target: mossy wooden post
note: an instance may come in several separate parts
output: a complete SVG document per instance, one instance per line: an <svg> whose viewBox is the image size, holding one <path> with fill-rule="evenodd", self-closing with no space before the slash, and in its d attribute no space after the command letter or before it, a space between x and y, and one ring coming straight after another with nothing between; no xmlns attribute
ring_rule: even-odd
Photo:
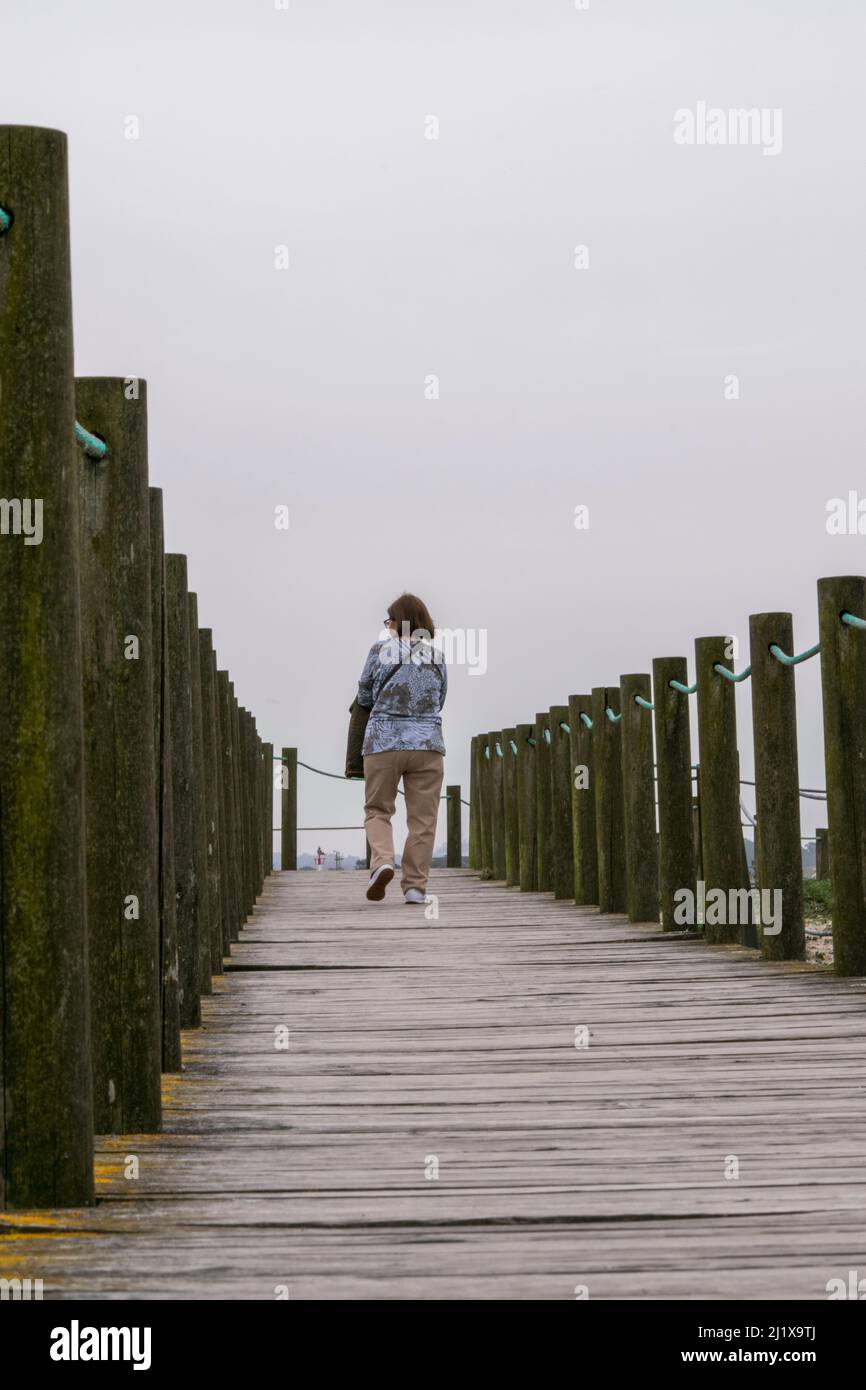
<svg viewBox="0 0 866 1390"><path fill-rule="evenodd" d="M733 670L733 663L729 654L731 639L725 635L696 638L695 650L700 760L700 803L703 878L707 897L715 890L722 890L727 905L731 890L748 889L750 885L743 875L743 841L741 825L736 724L735 685L713 669L717 663ZM706 910L705 939L712 944L745 940L750 936L749 922L742 924L712 920L719 916L731 916L728 912L721 913L708 901Z"/></svg>
<svg viewBox="0 0 866 1390"><path fill-rule="evenodd" d="M297 748L282 747L281 784L281 870L297 871Z"/></svg>
<svg viewBox="0 0 866 1390"><path fill-rule="evenodd" d="M217 684L219 699L221 753L226 811L226 832L225 843L229 883L228 908L224 954L230 955L231 941L236 940L241 918L238 852L238 822L234 768L234 758L230 686L228 671L218 669Z"/></svg>
<svg viewBox="0 0 866 1390"><path fill-rule="evenodd" d="M520 877L519 824L519 807L517 791L517 758L516 727L502 729L503 770L503 793L505 824L505 876L507 886L518 886Z"/></svg>
<svg viewBox="0 0 866 1390"><path fill-rule="evenodd" d="M486 734L478 734L479 799L480 805L479 815L480 871L483 877L491 877L493 864L491 826L490 819L491 809L489 744Z"/></svg>
<svg viewBox="0 0 866 1390"><path fill-rule="evenodd" d="M835 973L844 976L866 976L866 737L866 632L842 621L843 612L866 619L866 579L857 575L819 579L818 592L830 877L832 885L832 919Z"/></svg>
<svg viewBox="0 0 866 1390"><path fill-rule="evenodd" d="M190 647L190 686L192 706L193 750L194 772L192 790L197 879L200 886L198 898L199 940L201 958L200 989L203 996L212 994L211 938L208 869L207 804L207 780L205 764L204 723L203 715L198 636L198 608L197 595L192 591L188 595L188 632Z"/></svg>
<svg viewBox="0 0 866 1390"><path fill-rule="evenodd" d="M552 819L549 712L537 712L534 726L536 773L536 802L537 806L536 835L537 889L542 892L553 891L552 864L552 840L551 831Z"/></svg>
<svg viewBox="0 0 866 1390"><path fill-rule="evenodd" d="M109 445L104 459L79 454L81 635L85 753L85 810L94 1120L97 1133L148 1133L161 1129L162 1001L154 735L152 623L147 442L147 394L145 381L95 377L76 379L76 414L89 430Z"/></svg>
<svg viewBox="0 0 866 1390"><path fill-rule="evenodd" d="M243 835L242 848L244 907L245 919L252 913L255 895L253 884L253 854L252 817L250 801L250 750L251 738L250 717L246 707L238 705L239 733L241 807L243 823Z"/></svg>
<svg viewBox="0 0 866 1390"><path fill-rule="evenodd" d="M700 768L698 764L695 769L694 782L694 795L692 803L693 851L695 866L696 880L703 880L702 838L701 831L700 796Z"/></svg>
<svg viewBox="0 0 866 1390"><path fill-rule="evenodd" d="M274 781L274 773L277 766L274 760L274 745L267 741L263 746L264 767L263 772L263 788L265 811L265 830L263 841L266 850L265 869L265 877L270 876L273 871L274 849L274 818L273 814L274 792L276 788Z"/></svg>
<svg viewBox="0 0 866 1390"><path fill-rule="evenodd" d="M771 925L758 919L759 944L765 957L772 960L802 960L805 956L805 938L795 682L795 669L780 662L769 649L775 643L786 653L794 652L792 615L785 613L769 613L750 616L750 647L757 831L755 848L758 885L762 890L781 893L781 922Z"/></svg>
<svg viewBox="0 0 866 1390"><path fill-rule="evenodd" d="M537 843L536 748L534 744L534 724L523 723L517 725L515 739L518 749L516 764L516 790L518 805L519 843L519 884L521 891L537 891Z"/></svg>
<svg viewBox="0 0 866 1390"><path fill-rule="evenodd" d="M245 800L245 761L244 744L242 740L242 710L235 693L233 682L230 682L230 709L233 739L233 747L235 751L234 769L237 809L238 828L237 842L239 897L240 911L238 925L238 933L242 928L251 909L248 898L246 843L248 833Z"/></svg>
<svg viewBox="0 0 866 1390"><path fill-rule="evenodd" d="M653 765L653 728L651 712L637 703L639 697L652 704L652 685L649 673L630 673L620 677L620 706L622 713L619 729L620 733L623 790L626 909L630 920L636 922L657 922L659 918L659 872Z"/></svg>
<svg viewBox="0 0 866 1390"><path fill-rule="evenodd" d="M195 778L187 573L187 561L184 555L168 553L165 557L166 607L168 650L175 883L176 888L180 1018L181 1029L200 1026L201 958L199 939L199 896L202 886L199 882L193 792Z"/></svg>
<svg viewBox="0 0 866 1390"><path fill-rule="evenodd" d="M618 687L596 687L592 689L593 753L595 792L596 840L598 869L598 902L601 913L622 912L626 910L625 860L624 853L624 811L619 722L608 717L608 708L614 716L620 714L620 693Z"/></svg>
<svg viewBox="0 0 866 1390"><path fill-rule="evenodd" d="M678 889L696 893L691 764L691 742L689 697L671 686L672 680L688 686L687 658L683 657L661 657L653 660L653 694L657 773L659 841L659 888L661 919L664 930L677 930L680 925L674 917Z"/></svg>
<svg viewBox="0 0 866 1390"><path fill-rule="evenodd" d="M162 1039L162 1071L168 1073L181 1071L180 1018L174 854L167 620L165 602L164 526L162 489L150 487L151 622L154 678L153 692L156 823L158 862L158 896L160 920L160 952Z"/></svg>
<svg viewBox="0 0 866 1390"><path fill-rule="evenodd" d="M219 786L217 768L216 704L213 683L214 658L212 629L198 628L198 639L204 762L204 791L206 850L206 869L208 889L208 918L210 945L210 967L212 974L222 974L223 966L221 874L220 864L221 842L219 811Z"/></svg>
<svg viewBox="0 0 866 1390"><path fill-rule="evenodd" d="M572 809L571 740L568 705L555 705L549 710L551 789L551 887L557 899L574 899L574 875Z"/></svg>
<svg viewBox="0 0 866 1390"><path fill-rule="evenodd" d="M214 738L219 816L220 900L220 915L219 928L221 958L227 957L230 953L232 910L232 895L230 853L230 828L228 794L226 784L222 727L222 695L217 655L213 650L211 661L211 677L214 695Z"/></svg>
<svg viewBox="0 0 866 1390"><path fill-rule="evenodd" d="M469 799L470 803L469 822L468 865L470 869L476 870L480 867L479 822L479 796L477 758L477 736L473 736L470 741L470 778Z"/></svg>
<svg viewBox="0 0 866 1390"><path fill-rule="evenodd" d="M572 850L574 881L574 900L577 905L598 904L598 873L593 766L593 736L591 724L592 695L588 694L570 695L568 705L568 719L571 741Z"/></svg>
<svg viewBox="0 0 866 1390"><path fill-rule="evenodd" d="M815 876L817 880L825 880L830 877L828 833L826 828L817 828L816 833L816 872Z"/></svg>
<svg viewBox="0 0 866 1390"><path fill-rule="evenodd" d="M257 731L256 718L251 714L251 748L250 781L251 794L253 859L253 898L258 898L262 888L264 875L263 858L262 811L262 800L261 796L262 782L263 744Z"/></svg>
<svg viewBox="0 0 866 1390"><path fill-rule="evenodd" d="M493 878L505 880L505 834L503 780L503 754L501 745L502 731L491 731L488 735L491 799L491 827L493 860L492 864Z"/></svg>
<svg viewBox="0 0 866 1390"><path fill-rule="evenodd" d="M59 131L0 125L0 206L15 219L0 237L0 517L0 734L0 1205L9 1209L82 1206L93 1204L93 1111L90 1047L84 835L84 765L80 647L78 477L80 459L74 444L74 394L66 136Z"/></svg>
<svg viewBox="0 0 866 1390"><path fill-rule="evenodd" d="M453 867L462 867L461 791L460 785L448 785L446 788L447 828L446 866Z"/></svg>

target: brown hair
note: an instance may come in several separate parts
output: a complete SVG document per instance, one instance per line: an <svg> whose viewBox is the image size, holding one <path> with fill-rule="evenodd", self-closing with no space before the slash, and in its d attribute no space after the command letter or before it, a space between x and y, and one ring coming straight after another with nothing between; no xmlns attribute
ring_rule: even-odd
<svg viewBox="0 0 866 1390"><path fill-rule="evenodd" d="M434 635L434 624L428 608L421 599L410 593L403 593L388 606L388 616L396 625L398 636L409 638L417 634L424 636L431 641Z"/></svg>

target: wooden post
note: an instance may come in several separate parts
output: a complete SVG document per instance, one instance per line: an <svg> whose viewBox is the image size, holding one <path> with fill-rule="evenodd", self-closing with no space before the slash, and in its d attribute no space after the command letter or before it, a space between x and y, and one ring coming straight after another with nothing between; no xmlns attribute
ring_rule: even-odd
<svg viewBox="0 0 866 1390"><path fill-rule="evenodd" d="M577 905L598 904L598 869L596 835L592 729L581 716L592 719L592 698L590 694L570 695L568 706L568 721L571 732L571 780L574 883L574 898Z"/></svg>
<svg viewBox="0 0 866 1390"><path fill-rule="evenodd" d="M687 658L683 657L661 657L653 660L653 693L657 773L659 841L659 889L662 926L664 930L676 930L680 925L674 920L675 896L679 889L696 894L691 763L691 742L689 697L671 687L673 679L688 686Z"/></svg>
<svg viewBox="0 0 866 1390"><path fill-rule="evenodd" d="M735 685L714 670L715 663L733 669L732 658L727 655L731 640L726 636L698 637L695 647L700 763L701 830L703 876L707 898L715 890L722 890L728 905L731 890L749 889L748 879L744 880L736 724ZM717 922L709 918L719 916L731 917L727 910L722 914L708 902L706 911L705 940L713 944L738 941L747 942L751 935L748 923Z"/></svg>
<svg viewBox="0 0 866 1390"><path fill-rule="evenodd" d="M204 727L198 641L198 612L197 595L193 592L188 593L190 660L190 684L192 707L193 751L194 771L192 789L197 880L199 884L198 904L199 942L201 957L200 988L203 995L212 995L211 937L208 868L207 808L207 787L205 763Z"/></svg>
<svg viewBox="0 0 866 1390"><path fill-rule="evenodd" d="M517 790L517 757L516 728L503 728L502 735L503 767L503 794L505 825L505 874L507 886L518 886L520 877L519 820L519 808Z"/></svg>
<svg viewBox="0 0 866 1390"><path fill-rule="evenodd" d="M185 555L168 553L165 557L173 814L180 1013L181 1029L200 1026L201 965L199 939L199 884L193 792L195 769L194 758L187 565Z"/></svg>
<svg viewBox="0 0 866 1390"><path fill-rule="evenodd" d="M571 741L568 706L556 705L549 710L551 790L551 886L556 899L574 900L574 875L572 809Z"/></svg>
<svg viewBox="0 0 866 1390"><path fill-rule="evenodd" d="M791 614L771 613L750 616L750 647L756 807L756 874L761 904L757 920L759 940L765 958L776 960L801 960L805 958L802 851L801 847L795 679L795 669L780 662L769 650L776 643L785 653L793 653L793 626ZM763 921L766 894L781 893L779 923Z"/></svg>
<svg viewBox="0 0 866 1390"><path fill-rule="evenodd" d="M151 622L154 678L153 693L156 818L158 864L158 897L160 921L160 956L162 1035L162 1071L168 1073L181 1071L181 1051L174 851L167 625L166 621L163 502L162 489L150 487Z"/></svg>
<svg viewBox="0 0 866 1390"><path fill-rule="evenodd" d="M623 789L626 908L631 921L655 922L659 921L659 872L653 765L653 729L651 713L637 703L638 696L651 704L651 679L648 673L631 674L620 677L620 705L622 712L620 732Z"/></svg>
<svg viewBox="0 0 866 1390"><path fill-rule="evenodd" d="M224 748L222 730L222 692L216 652L212 651L211 661L211 677L214 695L214 742L216 766L219 820L220 896L220 912L219 931L221 960L230 955L232 912L232 894L230 852L230 818L224 761Z"/></svg>
<svg viewBox="0 0 866 1390"><path fill-rule="evenodd" d="M493 731L488 734L488 745L490 750L491 828L493 861L492 865L493 879L505 879L505 837L503 779L503 757L501 745L502 731Z"/></svg>
<svg viewBox="0 0 866 1390"><path fill-rule="evenodd" d="M446 787L447 807L447 852L446 863L448 867L462 867L461 795L460 785L450 785Z"/></svg>
<svg viewBox="0 0 866 1390"><path fill-rule="evenodd" d="M477 759L477 736L473 736L470 741L469 839L468 850L468 867L476 871L480 866L480 853L479 794Z"/></svg>
<svg viewBox="0 0 866 1390"><path fill-rule="evenodd" d="M219 786L217 770L216 705L213 684L213 638L211 628L198 628L199 671L201 696L204 765L204 792L206 851L206 870L208 889L208 918L210 945L210 968L213 975L222 973L223 965L221 878L220 864L221 842L219 818Z"/></svg>
<svg viewBox="0 0 866 1390"><path fill-rule="evenodd" d="M537 712L534 731L535 744L537 819L536 817L537 843L536 855L538 892L553 891L552 862L552 808L551 799L552 791L550 763L549 722L549 712Z"/></svg>
<svg viewBox="0 0 866 1390"><path fill-rule="evenodd" d="M282 752L281 779L281 870L297 871L297 748L283 747Z"/></svg>
<svg viewBox="0 0 866 1390"><path fill-rule="evenodd" d="M233 729L233 746L236 752L234 772L238 813L238 866L240 913L238 932L242 929L251 908L248 897L247 862L247 843L248 833L245 791L245 745L242 738L243 726L242 710L235 694L233 682L230 682L230 691L231 717Z"/></svg>
<svg viewBox="0 0 866 1390"><path fill-rule="evenodd" d="M274 819L273 815L274 793L276 789L274 782L274 772L277 765L274 759L274 745L268 742L263 745L263 754L265 765L263 771L263 778L265 809L265 830L263 841L266 851L265 872L266 878L273 873L274 848Z"/></svg>
<svg viewBox="0 0 866 1390"><path fill-rule="evenodd" d="M846 976L866 975L866 743L866 633L841 621L843 612L866 618L866 580L860 575L819 579L818 590L830 875L832 886L832 918L835 974Z"/></svg>
<svg viewBox="0 0 866 1390"><path fill-rule="evenodd" d="M515 739L518 749L516 761L516 791L518 806L519 848L519 883L521 891L537 891L537 838L536 749L529 741L534 735L534 725L523 723L517 725Z"/></svg>
<svg viewBox="0 0 866 1390"><path fill-rule="evenodd" d="M491 819L492 809L489 742L486 734L479 734L478 739L478 756L480 803L480 837L481 859L480 870L483 877L491 877L493 870L493 848Z"/></svg>
<svg viewBox="0 0 866 1390"><path fill-rule="evenodd" d="M815 876L817 880L825 880L830 878L828 833L826 828L817 828L816 833L816 872Z"/></svg>
<svg viewBox="0 0 866 1390"><path fill-rule="evenodd" d="M88 944L95 1127L98 1133L146 1133L161 1128L162 1017L154 740L152 618L150 570L146 383L138 381L133 389L121 378L77 378L76 413L89 430L109 444L105 460L79 454L81 634L84 703L86 848L88 891Z"/></svg>
<svg viewBox="0 0 866 1390"><path fill-rule="evenodd" d="M602 913L624 912L626 908L624 841L624 809L619 724L608 717L607 710L617 716L620 712L620 693L618 687L596 687L592 689L593 759L595 778L595 805L599 908Z"/></svg>
<svg viewBox="0 0 866 1390"><path fill-rule="evenodd" d="M0 1206L16 1209L91 1205L93 1201L93 1118L87 954L82 687L80 651L78 474L80 463L74 444L74 395L66 137L59 131L0 125L0 206L15 219L0 241L0 526L0 880Z"/></svg>
<svg viewBox="0 0 866 1390"><path fill-rule="evenodd" d="M227 924L227 937L224 941L224 955L230 955L231 941L236 940L241 921L240 878L238 850L239 835L234 763L235 755L231 709L232 701L228 671L218 670L218 688L220 700L220 730L223 779L227 817L227 829L225 841L229 884L229 908Z"/></svg>

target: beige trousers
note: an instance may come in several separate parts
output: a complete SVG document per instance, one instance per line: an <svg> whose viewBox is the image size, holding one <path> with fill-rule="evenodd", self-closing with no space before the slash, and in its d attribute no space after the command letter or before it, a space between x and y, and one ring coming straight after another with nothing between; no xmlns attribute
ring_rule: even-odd
<svg viewBox="0 0 866 1390"><path fill-rule="evenodd" d="M395 750L364 756L365 794L365 829L371 852L371 871L385 863L394 864L394 846L391 819L395 810L398 785L402 776L406 804L408 833L402 857L401 886L404 892L411 888L425 891L433 853L444 767L444 756L440 753L421 750Z"/></svg>

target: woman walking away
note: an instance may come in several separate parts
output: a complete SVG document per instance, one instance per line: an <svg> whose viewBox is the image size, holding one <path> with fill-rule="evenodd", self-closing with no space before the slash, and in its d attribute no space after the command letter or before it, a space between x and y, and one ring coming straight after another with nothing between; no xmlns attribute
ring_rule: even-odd
<svg viewBox="0 0 866 1390"><path fill-rule="evenodd" d="M371 852L371 871L366 897L379 902L395 873L392 819L401 777L406 803L408 834L403 853L401 884L406 904L424 904L436 830L445 753L441 729L441 712L447 688L447 671L442 653L432 646L433 622L426 605L413 594L403 594L390 605L386 622L389 635L370 649L358 686L358 704L371 710L363 743L365 791L365 829Z"/></svg>

